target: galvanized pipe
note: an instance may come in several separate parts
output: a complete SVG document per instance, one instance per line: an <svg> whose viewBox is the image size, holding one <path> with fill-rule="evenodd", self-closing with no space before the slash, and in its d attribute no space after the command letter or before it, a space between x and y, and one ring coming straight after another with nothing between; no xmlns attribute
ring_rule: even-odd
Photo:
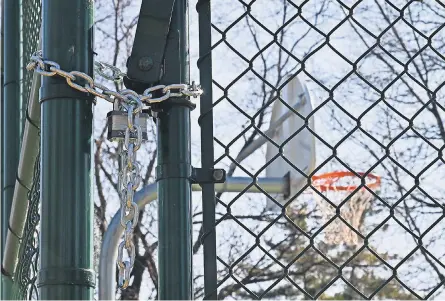
<svg viewBox="0 0 445 301"><path fill-rule="evenodd" d="M32 185L34 172L34 166L38 156L40 135L39 137L40 117L39 90L41 82L41 76L34 72L27 114L23 137L16 183L15 184L13 199L9 221L9 226L3 255L2 268L5 273L13 277L17 266L19 253L22 242L21 238L23 234L28 211L28 193Z"/></svg>
<svg viewBox="0 0 445 301"><path fill-rule="evenodd" d="M115 281L117 252L118 246L124 230L120 223L120 209L114 216L110 222L103 238L100 255L99 268L99 300L115 300L115 289L116 285ZM215 184L215 188L216 192L240 192L249 187L246 192L254 193L262 192L255 186L248 187L253 183L252 178L244 177L232 177L227 179L225 184ZM272 194L283 194L287 193L289 185L287 176L282 178L259 178L256 184L264 190ZM141 209L148 204L157 198L157 190L156 184L150 184L139 191L135 193L134 200ZM192 187L192 191L201 191L201 187L195 183Z"/></svg>

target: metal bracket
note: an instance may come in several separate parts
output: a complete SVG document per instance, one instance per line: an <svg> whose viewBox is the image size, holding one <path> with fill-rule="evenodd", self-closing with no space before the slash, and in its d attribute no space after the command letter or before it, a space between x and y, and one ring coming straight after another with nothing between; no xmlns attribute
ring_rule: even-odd
<svg viewBox="0 0 445 301"><path fill-rule="evenodd" d="M175 35L170 33L170 30L175 0L143 0L141 6L140 13L138 21L131 55L127 61L127 75L124 79L124 83L126 87L140 93L146 88L159 83L165 73L165 65L167 49L167 45L174 46L175 43L168 43L172 39L179 39ZM169 59L170 64L173 62Z"/></svg>
<svg viewBox="0 0 445 301"><path fill-rule="evenodd" d="M226 174L225 170L221 169L209 169L197 168L193 168L192 176L191 178L192 182L197 184L218 183L224 183L226 180Z"/></svg>
<svg viewBox="0 0 445 301"><path fill-rule="evenodd" d="M39 276L38 280L37 287L40 287L46 285L70 285L87 286L92 288L96 288L96 275L94 271L95 270L85 269L75 267L69 268L71 267L64 268L59 267L57 268L51 268L39 271Z"/></svg>
<svg viewBox="0 0 445 301"><path fill-rule="evenodd" d="M188 178L194 184L222 183L224 183L226 179L226 174L225 170L221 169L211 169L195 168L188 164L184 163L178 164L168 164L158 165L156 168L156 181L168 178Z"/></svg>

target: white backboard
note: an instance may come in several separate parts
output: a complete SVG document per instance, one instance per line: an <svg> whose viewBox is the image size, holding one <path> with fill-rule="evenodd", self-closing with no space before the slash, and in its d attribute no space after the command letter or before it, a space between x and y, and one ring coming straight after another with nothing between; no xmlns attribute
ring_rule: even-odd
<svg viewBox="0 0 445 301"><path fill-rule="evenodd" d="M273 137L268 136L276 143L280 145L296 132L301 129L303 129L283 146L283 155L306 175L300 173L281 157L276 158L266 169L266 177L283 177L290 171L290 196L295 195L298 191L302 189L307 182L307 175L312 172L315 166L315 138L305 126L305 119L312 111L313 107L311 98L308 90L305 84L300 81L298 77L294 77L282 90L282 94L281 98L291 107L297 107L296 111L304 118L302 118L293 112L275 131ZM274 124L279 118L291 110L279 100L277 99L273 105L270 125ZM271 143L267 141L266 162L270 161L279 153L279 149ZM266 209L273 211L279 211L282 209L272 201L268 199ZM287 199L283 199L283 195L271 195L281 204L286 203ZM314 129L314 117L310 117L308 125L311 129Z"/></svg>

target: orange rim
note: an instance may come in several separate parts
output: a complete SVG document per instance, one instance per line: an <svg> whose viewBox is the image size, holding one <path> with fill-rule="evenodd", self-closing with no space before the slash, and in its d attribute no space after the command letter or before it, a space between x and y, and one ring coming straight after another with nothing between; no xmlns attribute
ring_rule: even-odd
<svg viewBox="0 0 445 301"><path fill-rule="evenodd" d="M347 177L358 177L355 173L347 171L333 171L335 172L330 172L319 175L312 176L312 186L316 187L319 191L347 191L354 190L361 185L350 185L346 186L340 185L336 185L336 183L339 179ZM372 174L367 174L365 177L372 180L372 182L365 185L370 189L376 189L380 186L381 182L381 178L379 176ZM360 176L365 176L365 173L361 172L356 172Z"/></svg>

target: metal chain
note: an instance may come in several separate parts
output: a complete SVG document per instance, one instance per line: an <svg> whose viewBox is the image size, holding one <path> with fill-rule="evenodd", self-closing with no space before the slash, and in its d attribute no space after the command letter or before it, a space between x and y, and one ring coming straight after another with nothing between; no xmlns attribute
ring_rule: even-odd
<svg viewBox="0 0 445 301"><path fill-rule="evenodd" d="M124 77L127 75L121 71L120 69L112 65L108 64L104 62L95 62L95 70L98 74L104 78L112 81L118 83L122 82ZM104 71L109 70L110 70L112 74L109 74Z"/></svg>
<svg viewBox="0 0 445 301"><path fill-rule="evenodd" d="M135 261L135 247L133 241L133 232L138 222L139 214L138 204L134 202L134 193L140 185L142 179L140 175L141 168L137 160L136 152L140 149L142 142L142 130L139 124L139 116L143 108L143 103L148 105L161 102L173 97L199 97L203 92L199 86L182 84L160 85L149 88L141 95L130 89L125 89L118 92L110 90L104 86L94 81L92 77L83 72L75 71L67 72L61 69L58 63L43 59L41 51L37 51L31 58L31 62L27 66L27 70L32 70L44 76L60 76L64 78L69 86L79 91L88 93L113 103L115 110L125 111L128 115L127 126L124 139L119 140L120 163L121 169L118 179L121 202L120 206L121 214L121 224L125 229L123 241L119 244L117 261L118 271L118 286L123 289L129 286L131 272ZM96 63L96 72L105 78L119 83L126 75L117 68L106 63ZM152 97L154 91L161 91L164 95L157 98ZM124 261L124 248L127 252L129 259ZM77 83L77 79L83 79L86 84ZM111 71L111 75L106 73L107 69Z"/></svg>
<svg viewBox="0 0 445 301"><path fill-rule="evenodd" d="M124 140L119 141L120 158L121 162L121 171L119 175L119 182L121 202L121 225L125 228L124 239L119 246L117 263L119 271L118 286L122 288L128 287L130 279L130 273L134 265L135 259L135 247L133 241L133 231L138 222L139 212L138 206L134 201L134 193L141 183L140 166L137 161L136 152L141 146L142 142L142 130L138 125L139 115L142 110L142 103L139 98L130 94L127 96L134 101L130 102L121 102L119 105L126 109L128 116L127 127ZM129 261L124 261L123 256L125 248L129 256ZM137 138L131 138L132 132Z"/></svg>
<svg viewBox="0 0 445 301"><path fill-rule="evenodd" d="M42 51L36 51L31 57L31 61L26 67L28 71L34 70L41 75L50 77L57 75L64 78L69 86L79 91L89 93L97 97L104 99L113 104L118 100L125 102L131 101L127 95L132 95L139 98L141 102L149 105L155 103L159 103L173 97L182 97L186 96L195 98L199 96L203 93L202 89L194 84L190 85L184 84L159 85L146 89L141 96L134 91L129 89L125 89L118 92L109 89L103 85L96 82L87 73L76 71L67 72L61 69L59 64L52 61L42 59ZM97 63L95 68L98 73L105 78L117 82L121 81L125 74L115 67L104 63ZM156 91L161 91L164 95L155 98L152 93ZM85 84L76 83L78 79L83 79ZM106 68L112 71L112 75L105 73Z"/></svg>

